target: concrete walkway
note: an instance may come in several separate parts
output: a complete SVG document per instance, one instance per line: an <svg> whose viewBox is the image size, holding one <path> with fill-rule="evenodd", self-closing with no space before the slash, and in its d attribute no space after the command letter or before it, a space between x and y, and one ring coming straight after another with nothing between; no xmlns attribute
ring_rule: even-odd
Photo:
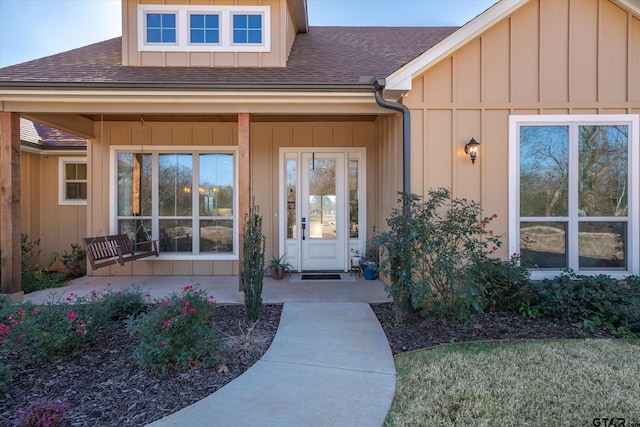
<svg viewBox="0 0 640 427"><path fill-rule="evenodd" d="M285 302L279 327L272 344L261 360L239 377L210 396L150 425L155 427L176 426L323 426L382 426L392 401L395 388L395 368L391 352L385 335L368 303L348 302Z"/></svg>

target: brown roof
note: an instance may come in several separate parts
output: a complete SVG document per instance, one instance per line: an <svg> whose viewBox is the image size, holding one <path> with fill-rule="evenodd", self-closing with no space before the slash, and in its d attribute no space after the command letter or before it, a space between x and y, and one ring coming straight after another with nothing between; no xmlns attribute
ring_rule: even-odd
<svg viewBox="0 0 640 427"><path fill-rule="evenodd" d="M24 118L20 118L20 141L39 146L44 149L74 147L82 148L86 147L87 140L77 136L47 126L36 122L33 122Z"/></svg>
<svg viewBox="0 0 640 427"><path fill-rule="evenodd" d="M121 65L121 37L51 56L0 69L0 86L21 86L20 82L42 85L71 83L80 86L115 86L119 84L158 85L243 85L259 86L284 85L357 85L360 76L370 76L385 77L439 42L455 31L458 27L311 27L309 32L297 34L286 68L219 68L197 67L138 67Z"/></svg>

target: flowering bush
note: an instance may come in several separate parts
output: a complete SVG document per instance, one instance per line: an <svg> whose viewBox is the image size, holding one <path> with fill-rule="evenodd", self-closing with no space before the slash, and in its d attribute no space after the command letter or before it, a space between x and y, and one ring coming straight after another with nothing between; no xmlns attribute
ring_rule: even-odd
<svg viewBox="0 0 640 427"><path fill-rule="evenodd" d="M173 294L167 298L156 301L155 306L137 319L130 319L127 326L130 333L139 338L140 342L135 352L135 357L142 368L153 373L164 373L170 369L181 368L194 364L202 363L211 365L215 364L215 358L219 347L216 330L208 321L214 305L213 297L208 295L197 287L185 286L180 294Z"/></svg>
<svg viewBox="0 0 640 427"><path fill-rule="evenodd" d="M23 408L18 409L15 424L16 427L55 427L60 426L67 417L66 410L70 403L52 401L45 399L41 399Z"/></svg>
<svg viewBox="0 0 640 427"><path fill-rule="evenodd" d="M0 340L6 340L7 347L28 356L30 362L48 361L57 357L70 356L102 336L117 324L116 320L138 313L144 308L145 297L139 290L131 290L116 292L108 290L103 292L92 291L90 295L82 297L72 293L66 299L65 303L56 302L37 306L31 303L9 306L0 312Z"/></svg>
<svg viewBox="0 0 640 427"><path fill-rule="evenodd" d="M398 202L400 206L394 209L387 221L390 230L380 234L376 239L384 258L381 265L382 272L391 279L389 291L396 304L396 313L399 321L404 320L406 306L411 305L416 308L435 308L459 318L482 310L482 287L468 276L468 268L472 263L485 259L502 245L499 238L486 228L497 215L482 218L482 210L476 202L452 198L449 190L441 188L429 191L429 197L423 200L415 194L401 193Z"/></svg>

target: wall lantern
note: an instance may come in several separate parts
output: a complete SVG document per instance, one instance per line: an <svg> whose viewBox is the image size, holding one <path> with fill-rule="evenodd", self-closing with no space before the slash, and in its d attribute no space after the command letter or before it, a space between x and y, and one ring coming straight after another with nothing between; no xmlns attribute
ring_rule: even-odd
<svg viewBox="0 0 640 427"><path fill-rule="evenodd" d="M465 146L464 148L465 154L468 154L472 162L474 165L478 154L478 148L480 144L473 137Z"/></svg>

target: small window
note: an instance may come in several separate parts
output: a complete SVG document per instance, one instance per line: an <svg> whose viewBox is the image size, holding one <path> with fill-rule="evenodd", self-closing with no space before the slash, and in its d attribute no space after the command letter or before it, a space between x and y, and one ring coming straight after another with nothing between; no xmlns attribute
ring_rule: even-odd
<svg viewBox="0 0 640 427"><path fill-rule="evenodd" d="M147 43L176 43L177 39L176 13L146 13L146 39Z"/></svg>
<svg viewBox="0 0 640 427"><path fill-rule="evenodd" d="M220 35L219 14L191 14L189 18L190 22L190 43L197 43L218 44L220 41Z"/></svg>
<svg viewBox="0 0 640 427"><path fill-rule="evenodd" d="M233 17L233 43L242 44L262 44L262 15L258 14L235 14Z"/></svg>
<svg viewBox="0 0 640 427"><path fill-rule="evenodd" d="M82 205L86 204L87 198L87 163L85 158L59 158L59 204L64 205Z"/></svg>

